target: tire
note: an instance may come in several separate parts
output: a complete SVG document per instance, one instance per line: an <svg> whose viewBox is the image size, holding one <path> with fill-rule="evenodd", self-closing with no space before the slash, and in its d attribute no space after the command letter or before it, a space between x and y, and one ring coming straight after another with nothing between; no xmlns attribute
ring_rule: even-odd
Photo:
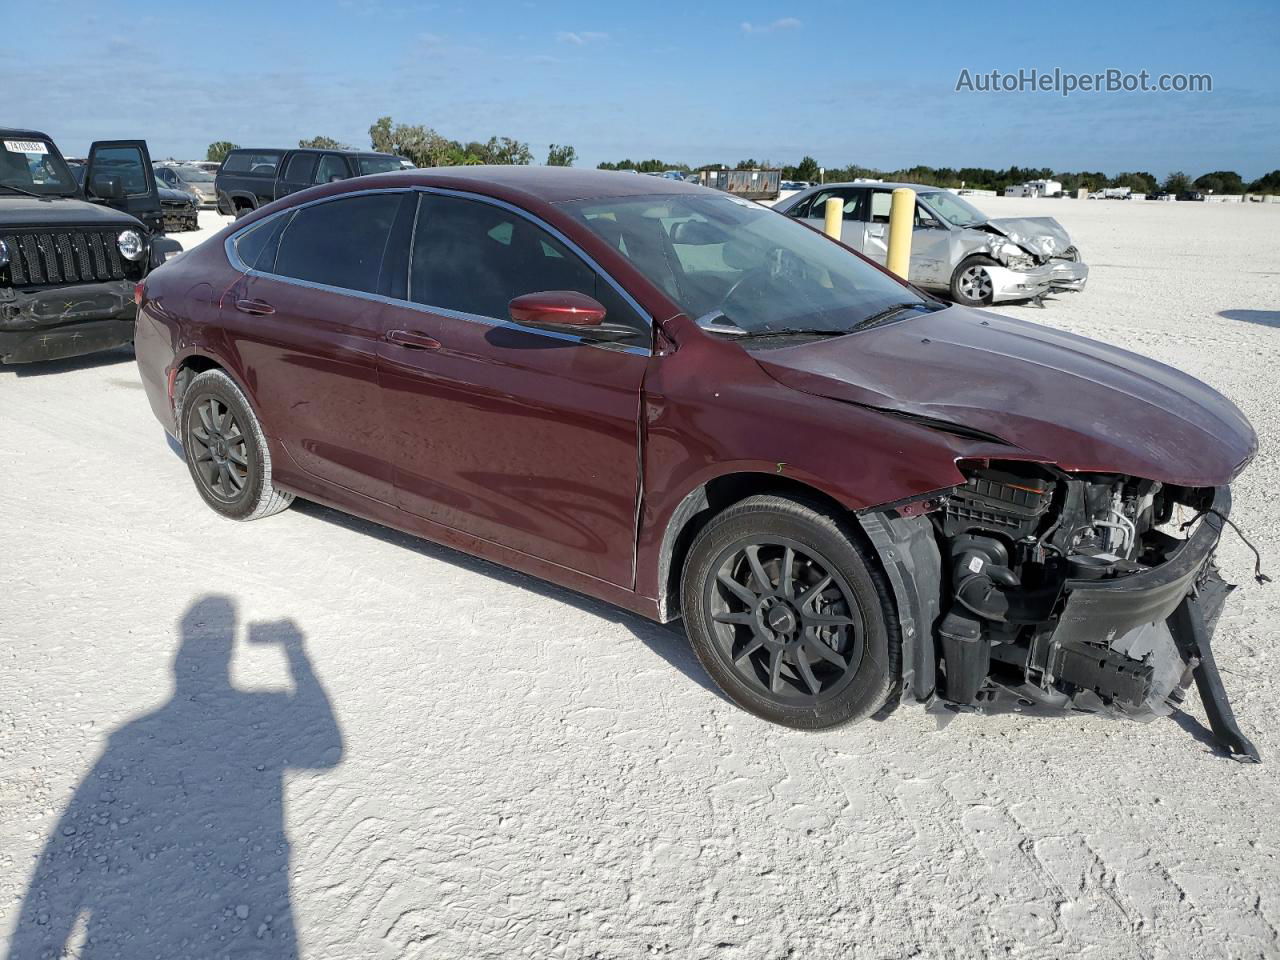
<svg viewBox="0 0 1280 960"><path fill-rule="evenodd" d="M184 392L178 414L178 423L185 459L198 492L214 511L230 519L241 521L260 519L280 512L292 503L295 495L276 489L272 483L270 452L259 421L241 390L225 372L215 369L197 374Z"/></svg>
<svg viewBox="0 0 1280 960"><path fill-rule="evenodd" d="M682 575L681 592L686 631L699 661L730 700L752 714L772 722L798 729L824 729L870 717L886 705L901 676L901 644L896 614L886 582L847 524L826 508L778 496L761 495L744 500L711 519L691 544ZM815 626L813 620L828 620L831 625ZM790 567L783 567L790 551ZM726 577L737 586L726 587Z"/></svg>
<svg viewBox="0 0 1280 960"><path fill-rule="evenodd" d="M986 306L992 304L993 288L989 277L980 268L984 266L998 265L997 261L984 255L973 255L962 260L953 273L950 283L950 296L953 302L966 306Z"/></svg>
<svg viewBox="0 0 1280 960"><path fill-rule="evenodd" d="M252 213L254 208L248 204L242 205L237 204L234 209L233 214L234 219L238 220L251 213Z"/></svg>

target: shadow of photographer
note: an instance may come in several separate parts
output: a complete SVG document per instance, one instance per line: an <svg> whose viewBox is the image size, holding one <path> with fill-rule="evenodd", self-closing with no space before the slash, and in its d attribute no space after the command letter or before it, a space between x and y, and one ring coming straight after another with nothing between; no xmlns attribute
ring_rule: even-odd
<svg viewBox="0 0 1280 960"><path fill-rule="evenodd" d="M342 760L342 738L331 704L306 655L303 635L291 621L249 625L249 642L278 645L285 655L293 683L293 692L242 691L231 685L230 666L236 635L236 610L229 598L209 595L191 606L181 621L181 642L174 663L174 693L165 705L116 729L94 768L83 779L45 845L27 891L8 955L10 960L62 955L66 949L87 960L100 957L289 958L298 955L290 894L290 846L284 825L283 790L286 769L331 769Z"/></svg>

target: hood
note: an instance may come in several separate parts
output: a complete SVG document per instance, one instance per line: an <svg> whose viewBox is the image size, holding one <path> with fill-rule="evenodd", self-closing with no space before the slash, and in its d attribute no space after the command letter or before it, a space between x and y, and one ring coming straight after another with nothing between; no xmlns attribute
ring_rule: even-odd
<svg viewBox="0 0 1280 960"><path fill-rule="evenodd" d="M106 227L118 225L123 228L143 226L138 220L129 214L104 205L92 203L73 197L40 200L29 197L0 192L0 229L20 227L38 228L67 226Z"/></svg>
<svg viewBox="0 0 1280 960"><path fill-rule="evenodd" d="M1230 482L1257 450L1256 434L1241 412L1226 398L1194 378L1143 356L1058 330L981 311L954 307L838 338L753 353L753 357L775 380L806 393L956 425L996 436L1020 451L1068 470L1114 472L1178 485L1213 486Z"/></svg>
<svg viewBox="0 0 1280 960"><path fill-rule="evenodd" d="M1024 217L1022 218L999 218L986 220L979 227L993 230L1041 257L1046 258L1059 255L1072 245L1068 232L1052 217Z"/></svg>
<svg viewBox="0 0 1280 960"><path fill-rule="evenodd" d="M166 187L158 187L158 196L162 203L191 203L195 202L191 194L181 191Z"/></svg>

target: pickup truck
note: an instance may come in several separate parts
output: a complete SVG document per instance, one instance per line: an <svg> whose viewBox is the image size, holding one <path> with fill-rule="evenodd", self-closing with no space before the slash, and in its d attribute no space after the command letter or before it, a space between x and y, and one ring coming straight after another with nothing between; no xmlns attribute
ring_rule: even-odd
<svg viewBox="0 0 1280 960"><path fill-rule="evenodd" d="M228 153L215 178L218 212L238 217L272 201L312 186L363 175L393 172L402 169L402 161L396 155L367 151L321 149L256 149L238 148Z"/></svg>

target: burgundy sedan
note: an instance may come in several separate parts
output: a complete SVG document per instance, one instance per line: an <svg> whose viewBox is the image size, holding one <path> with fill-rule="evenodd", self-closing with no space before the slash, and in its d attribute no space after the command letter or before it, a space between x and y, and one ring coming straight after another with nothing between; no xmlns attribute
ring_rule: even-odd
<svg viewBox="0 0 1280 960"><path fill-rule="evenodd" d="M694 185L624 174L535 167L470 167L376 175L318 187L262 208L153 273L140 288L135 353L154 414L182 446L198 493L213 510L236 520L269 517L299 496L472 553L666 622L681 616L700 661L733 702L774 722L815 729L884 713L904 700L938 711L1086 711L1144 719L1171 712L1194 676L1224 748L1256 756L1234 723L1208 643L1226 588L1211 563L1235 478L1257 450L1252 427L1229 401L1194 379L1145 358L1049 328L939 302L809 227L759 205Z"/></svg>

